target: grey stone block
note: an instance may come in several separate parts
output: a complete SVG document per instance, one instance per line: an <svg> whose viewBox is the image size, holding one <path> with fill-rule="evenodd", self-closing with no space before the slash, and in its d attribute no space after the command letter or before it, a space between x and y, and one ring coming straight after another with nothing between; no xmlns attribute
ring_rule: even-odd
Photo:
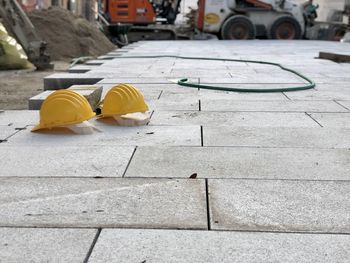
<svg viewBox="0 0 350 263"><path fill-rule="evenodd" d="M152 125L194 125L217 126L244 127L318 127L319 125L304 113L274 112L227 112L181 111L158 111L156 110L152 117ZM162 109L173 108L169 104L165 107L160 108ZM183 109L189 108L184 105ZM181 106L180 102L177 106Z"/></svg>
<svg viewBox="0 0 350 263"><path fill-rule="evenodd" d="M54 74L44 78L44 90L51 90L64 89L68 88L73 85L90 85L95 84L103 79L101 77L91 76L87 76L86 74L74 73L57 73L55 74Z"/></svg>
<svg viewBox="0 0 350 263"><path fill-rule="evenodd" d="M135 262L149 262L158 263L166 261L171 262L195 262L199 263L216 262L230 263L253 262L282 262L291 263L298 262L302 263L311 262L341 262L345 263L350 256L350 235L325 235L315 234L311 235L293 234L227 232L221 231L194 231L150 230L108 229L103 229L90 258L89 262L95 263L100 262L117 262L124 263Z"/></svg>
<svg viewBox="0 0 350 263"><path fill-rule="evenodd" d="M199 110L199 100L195 98L186 98L186 96L185 95L183 99L176 99L164 98L160 97L160 98L156 100L152 100L148 102L149 104L150 109L157 111L177 110L182 111L182 110L197 111ZM174 125L173 124L169 120L170 125Z"/></svg>
<svg viewBox="0 0 350 263"><path fill-rule="evenodd" d="M118 56L119 55L103 55L96 58L99 60L111 60Z"/></svg>
<svg viewBox="0 0 350 263"><path fill-rule="evenodd" d="M14 127L10 126L6 126L0 125L0 142L5 141L11 136L17 133L19 131Z"/></svg>
<svg viewBox="0 0 350 263"><path fill-rule="evenodd" d="M67 89L77 92L86 98L93 109L97 108L101 99L102 91L102 86L100 85L74 85ZM29 110L40 110L42 104L47 97L54 91L48 90L47 90L29 99Z"/></svg>
<svg viewBox="0 0 350 263"><path fill-rule="evenodd" d="M346 113L312 113L310 114L312 118L319 122L322 126L327 127L339 127L350 128L350 112Z"/></svg>
<svg viewBox="0 0 350 263"><path fill-rule="evenodd" d="M200 126L150 126L124 127L104 124L100 122L99 128L104 132L98 132L88 135L65 134L49 133L33 133L29 131L33 128L29 127L25 130L21 131L10 139L8 143L19 145L44 145L52 147L54 145L82 145L95 146L104 145L139 146L143 145L152 146L156 145L169 146L180 146L184 145L191 146L200 146Z"/></svg>
<svg viewBox="0 0 350 263"><path fill-rule="evenodd" d="M0 257L3 262L83 262L95 237L97 230L93 229L49 229L27 228L0 228Z"/></svg>
<svg viewBox="0 0 350 263"><path fill-rule="evenodd" d="M0 171L0 177L67 177L122 177L123 174L133 153L134 147L98 146L62 146L56 145L55 147L39 146L11 146L5 143L0 149L0 160L6 160Z"/></svg>
<svg viewBox="0 0 350 263"><path fill-rule="evenodd" d="M192 174L196 173L199 178L234 178L257 179L331 180L350 180L350 150L346 149L308 149L286 148L258 148L224 147L138 147L126 173L126 177L153 177L176 178L189 178Z"/></svg>
<svg viewBox="0 0 350 263"><path fill-rule="evenodd" d="M87 99L93 110L94 110L98 107L101 100L102 93L103 87L100 85L74 85L67 89L77 92L82 95Z"/></svg>
<svg viewBox="0 0 350 263"><path fill-rule="evenodd" d="M350 129L346 128L325 128L279 127L229 127L225 126L219 127L211 127L203 126L203 144L206 146L234 146L257 147L279 147L283 148L287 147L308 148L350 148Z"/></svg>
<svg viewBox="0 0 350 263"><path fill-rule="evenodd" d="M244 101L248 100L251 101L280 100L285 101L289 99L281 93L254 93L232 92L218 91L212 90L200 89L199 92L200 99L205 101L206 100L226 100L232 102L230 103L234 103L237 101ZM240 87L247 88L253 87L255 88L259 86L252 84L246 84L244 85L240 85ZM220 86L226 87L236 87L235 85L225 84L220 84ZM279 84L278 87L283 86L282 84ZM270 86L274 87L276 86L272 85Z"/></svg>
<svg viewBox="0 0 350 263"><path fill-rule="evenodd" d="M9 126L13 128L24 128L28 125L34 125L38 123L39 121L39 112L37 111L21 110L9 110L0 114L0 125L7 126Z"/></svg>
<svg viewBox="0 0 350 263"><path fill-rule="evenodd" d="M149 78L143 77L145 78L106 78L98 82L98 84L102 84L119 83L141 84L170 84L175 83L176 78L159 78L153 77L155 78L147 77ZM199 83L199 79L197 78L191 79L190 77L190 81L195 83Z"/></svg>
<svg viewBox="0 0 350 263"><path fill-rule="evenodd" d="M197 229L207 229L207 219L205 185L203 180L187 180L135 179L115 178L111 179L51 178L1 178L0 183L0 226L71 227L150 228Z"/></svg>
<svg viewBox="0 0 350 263"><path fill-rule="evenodd" d="M349 215L350 199L350 181L312 181L266 180L208 180L211 225L212 229L221 230L260 231L293 232L306 232L337 233L350 233L350 219Z"/></svg>
<svg viewBox="0 0 350 263"><path fill-rule="evenodd" d="M237 101L233 102L229 100L201 99L201 105L202 111L262 111L267 112L271 111L276 112L346 112L347 110L343 107L333 101L287 101L289 100L281 101Z"/></svg>
<svg viewBox="0 0 350 263"><path fill-rule="evenodd" d="M90 60L86 62L85 61L85 65L90 65L95 66L93 65L97 66L102 65L107 62L105 60L101 60L97 59L95 60Z"/></svg>
<svg viewBox="0 0 350 263"><path fill-rule="evenodd" d="M97 68L97 65L93 65L89 64L91 65L77 65L69 68L68 71L70 73L85 73Z"/></svg>
<svg viewBox="0 0 350 263"><path fill-rule="evenodd" d="M28 100L28 109L31 110L40 110L41 106L44 101L50 94L54 92L53 90L48 90L32 97Z"/></svg>
<svg viewBox="0 0 350 263"><path fill-rule="evenodd" d="M345 100L339 101L337 102L339 103L344 107L350 111L350 98L349 100ZM348 89L349 91L350 93L350 89Z"/></svg>
<svg viewBox="0 0 350 263"><path fill-rule="evenodd" d="M300 92L293 92L285 93L285 95L289 98L293 100L339 100L343 99L350 100L350 90L338 89L338 90L330 88L326 90L323 89L302 91Z"/></svg>

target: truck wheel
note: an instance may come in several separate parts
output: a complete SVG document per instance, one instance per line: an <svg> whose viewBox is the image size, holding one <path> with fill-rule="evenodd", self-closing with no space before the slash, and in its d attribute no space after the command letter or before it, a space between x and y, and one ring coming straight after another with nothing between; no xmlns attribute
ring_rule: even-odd
<svg viewBox="0 0 350 263"><path fill-rule="evenodd" d="M272 39L288 40L293 39L300 39L302 36L302 32L301 27L297 20L291 16L282 16L275 20L271 26L269 32L269 37Z"/></svg>
<svg viewBox="0 0 350 263"><path fill-rule="evenodd" d="M229 40L238 40L255 39L255 27L249 18L245 16L241 15L236 15L227 19L222 26L221 33L221 35L222 39Z"/></svg>

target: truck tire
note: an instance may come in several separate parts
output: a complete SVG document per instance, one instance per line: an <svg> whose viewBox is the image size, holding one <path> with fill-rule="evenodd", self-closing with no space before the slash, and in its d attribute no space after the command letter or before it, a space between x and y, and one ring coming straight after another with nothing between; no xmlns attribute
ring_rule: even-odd
<svg viewBox="0 0 350 263"><path fill-rule="evenodd" d="M287 16L282 16L276 19L272 24L269 30L269 38L274 39L286 40L297 39L301 39L302 35L302 31L301 27L299 23L294 17L286 15Z"/></svg>
<svg viewBox="0 0 350 263"><path fill-rule="evenodd" d="M242 15L234 15L226 20L223 24L221 30L221 35L222 39L229 40L240 40L255 39L256 32L255 31L255 27L251 20L247 17Z"/></svg>

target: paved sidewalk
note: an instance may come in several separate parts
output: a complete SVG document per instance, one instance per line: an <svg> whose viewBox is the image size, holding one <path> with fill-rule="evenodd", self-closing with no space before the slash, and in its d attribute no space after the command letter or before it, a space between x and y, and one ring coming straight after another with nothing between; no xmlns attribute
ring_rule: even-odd
<svg viewBox="0 0 350 263"><path fill-rule="evenodd" d="M90 135L71 135L31 133L30 129L39 121L39 111L0 111L0 262L252 262L350 262L350 65L315 59L320 51L349 54L350 45L332 42L298 41L176 41L139 42L73 68L70 73L55 74L44 79L45 90L66 88L74 84L102 84L105 93L116 83L132 83L143 92L153 114L149 125L141 127L117 127L92 120L103 132ZM120 56L172 55L259 60L277 62L301 72L317 82L317 89L295 92L273 93L233 93L180 87L171 80L188 77L195 83L212 83L224 86L253 88L286 87L305 84L303 80L278 68L258 64L211 61L192 61L173 58L121 59Z"/></svg>

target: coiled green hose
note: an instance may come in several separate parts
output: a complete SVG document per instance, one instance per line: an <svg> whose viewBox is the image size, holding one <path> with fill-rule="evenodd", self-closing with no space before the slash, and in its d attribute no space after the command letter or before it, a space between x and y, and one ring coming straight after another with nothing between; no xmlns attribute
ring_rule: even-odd
<svg viewBox="0 0 350 263"><path fill-rule="evenodd" d="M293 87L279 88L255 88L253 89L229 87L225 87L209 85L199 84L188 82L187 78L180 79L177 83L178 85L187 87L204 89L213 90L217 90L235 92L265 93L277 92L281 92L298 91L312 89L316 86L315 82L302 74L292 69L286 67L278 63L263 61L247 60L233 59L212 58L204 57L190 57L170 55L157 55L153 56L123 56L117 57L118 59L123 58L136 58L140 59L147 58L175 58L187 60L196 60L219 61L239 62L244 63L252 63L259 64L270 65L278 67L283 70L294 74L309 83L306 85Z"/></svg>

